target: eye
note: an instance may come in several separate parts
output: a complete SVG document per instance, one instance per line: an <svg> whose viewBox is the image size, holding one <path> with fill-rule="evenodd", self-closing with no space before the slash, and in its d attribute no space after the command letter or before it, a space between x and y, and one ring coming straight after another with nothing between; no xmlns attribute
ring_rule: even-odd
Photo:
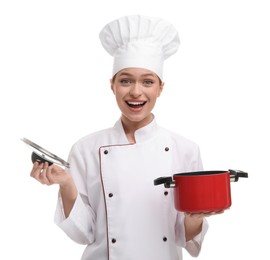
<svg viewBox="0 0 270 260"><path fill-rule="evenodd" d="M145 80L144 83L144 85L149 86L153 85L155 83L151 80Z"/></svg>
<svg viewBox="0 0 270 260"><path fill-rule="evenodd" d="M120 82L122 85L127 85L131 84L131 80L127 79L121 79Z"/></svg>

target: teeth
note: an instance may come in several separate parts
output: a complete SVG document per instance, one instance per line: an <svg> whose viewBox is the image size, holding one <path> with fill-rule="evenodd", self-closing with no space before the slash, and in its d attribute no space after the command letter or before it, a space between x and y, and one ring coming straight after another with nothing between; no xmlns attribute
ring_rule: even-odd
<svg viewBox="0 0 270 260"><path fill-rule="evenodd" d="M142 105L145 103L143 102L126 102L130 105L135 105L133 106Z"/></svg>

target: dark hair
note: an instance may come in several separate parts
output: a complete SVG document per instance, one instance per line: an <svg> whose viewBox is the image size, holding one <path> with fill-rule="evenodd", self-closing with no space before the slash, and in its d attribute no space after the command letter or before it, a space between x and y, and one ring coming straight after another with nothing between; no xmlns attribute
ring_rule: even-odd
<svg viewBox="0 0 270 260"><path fill-rule="evenodd" d="M113 76L112 81L113 84L115 81L115 80L117 73Z"/></svg>

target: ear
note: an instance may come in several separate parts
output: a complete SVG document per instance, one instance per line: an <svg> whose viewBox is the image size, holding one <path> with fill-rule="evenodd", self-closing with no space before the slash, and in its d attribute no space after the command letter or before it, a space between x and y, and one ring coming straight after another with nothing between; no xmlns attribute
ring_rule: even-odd
<svg viewBox="0 0 270 260"><path fill-rule="evenodd" d="M115 95L114 85L113 81L114 80L110 79L110 83L111 89Z"/></svg>
<svg viewBox="0 0 270 260"><path fill-rule="evenodd" d="M163 90L163 88L165 83L163 82L161 82L158 92L158 98L160 96Z"/></svg>

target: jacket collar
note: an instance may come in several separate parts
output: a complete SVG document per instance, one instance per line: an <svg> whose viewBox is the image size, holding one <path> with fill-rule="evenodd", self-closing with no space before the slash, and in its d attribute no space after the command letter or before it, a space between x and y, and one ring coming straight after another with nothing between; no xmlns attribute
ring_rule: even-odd
<svg viewBox="0 0 270 260"><path fill-rule="evenodd" d="M154 137L157 133L158 127L155 117L154 118L148 125L147 125L135 131L135 137L136 143L139 143L144 142ZM119 142L122 143L128 144L129 143L124 130L122 123L121 118L115 123L114 128L117 133L119 138Z"/></svg>

